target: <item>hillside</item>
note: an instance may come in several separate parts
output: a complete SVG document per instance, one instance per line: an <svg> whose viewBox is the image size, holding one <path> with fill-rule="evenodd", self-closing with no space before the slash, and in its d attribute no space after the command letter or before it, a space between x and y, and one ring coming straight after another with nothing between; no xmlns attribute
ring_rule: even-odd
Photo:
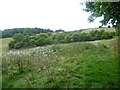
<svg viewBox="0 0 120 90"><path fill-rule="evenodd" d="M35 36L25 36L21 34L16 35L16 38L8 38L0 39L2 42L2 46L0 46L2 49L4 53L2 55L2 84L3 88L22 88L34 88L118 88L118 45L117 39L115 36L111 38L113 39L106 38L106 40L98 39L96 38L101 37L101 36L100 32L96 33L93 33L96 35L93 40L87 40L89 39L84 36L90 35L89 33L87 34L81 34L81 32L76 32L72 33L58 33L54 34L50 33L44 34L46 33L39 34ZM35 43L38 39L39 46L32 47L28 47L8 50L8 45L11 40L17 40L15 43L18 41L18 43L23 41L24 44L28 41L33 40L34 39ZM41 43L44 43L49 37L53 38L57 38L54 40L62 41L62 43L53 43L52 45L47 44L41 45ZM63 40L71 40L65 38L71 35L72 39L73 40L77 40L73 42L65 42L64 44ZM103 32L103 36L110 37L108 33ZM77 41L78 37L82 40L81 41ZM43 39L41 41L41 38L45 38ZM81 39L84 37L84 40ZM48 41L51 40L50 38ZM80 34L81 37L79 37ZM63 36L62 38L60 37Z"/></svg>
<svg viewBox="0 0 120 90"><path fill-rule="evenodd" d="M2 52L8 51L8 45L12 39L13 38L2 38L4 39L0 39L1 44L0 45L0 50L2 50Z"/></svg>
<svg viewBox="0 0 120 90"><path fill-rule="evenodd" d="M4 53L2 57L3 65L3 78L2 76L3 84L2 82L3 88L21 88L22 85L22 88L117 88L118 86L117 77L118 79L118 60L117 55L118 57L117 49L115 49L114 44L117 43L115 38L110 40L104 40L96 42L97 41L89 42L80 42L67 44L63 44L47 46L39 47L23 50L19 50L11 51L7 53Z"/></svg>
<svg viewBox="0 0 120 90"><path fill-rule="evenodd" d="M107 32L115 32L115 28L92 28L94 29L90 28L92 29L86 29L81 32L88 33L93 30L99 30L97 31L104 30Z"/></svg>

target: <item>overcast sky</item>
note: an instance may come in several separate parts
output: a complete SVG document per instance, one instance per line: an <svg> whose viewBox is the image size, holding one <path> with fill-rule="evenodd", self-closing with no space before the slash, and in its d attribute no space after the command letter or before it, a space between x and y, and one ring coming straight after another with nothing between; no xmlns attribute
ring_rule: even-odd
<svg viewBox="0 0 120 90"><path fill-rule="evenodd" d="M99 27L101 24L98 22L102 19L100 18L96 19L94 23L89 23L87 19L90 14L82 10L84 7L81 5L80 4L81 1L85 1L83 0L0 0L0 30L2 30L10 28L23 28L28 27L32 28L36 27L41 28L48 28L53 30L62 29L67 31L76 30L87 28L90 28Z"/></svg>

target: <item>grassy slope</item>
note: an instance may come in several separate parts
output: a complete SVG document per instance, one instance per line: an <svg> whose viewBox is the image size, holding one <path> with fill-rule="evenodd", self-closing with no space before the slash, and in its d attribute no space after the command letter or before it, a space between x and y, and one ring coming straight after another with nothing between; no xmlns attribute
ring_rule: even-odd
<svg viewBox="0 0 120 90"><path fill-rule="evenodd" d="M8 51L8 46L9 42L13 39L11 38L3 38L5 39L0 39L1 44L0 45L0 51L1 49L3 53L4 52Z"/></svg>
<svg viewBox="0 0 120 90"><path fill-rule="evenodd" d="M106 40L96 43L83 43L85 42L79 43L64 44L58 45L54 45L46 47L42 47L38 48L25 50L21 52L12 52L4 56L3 57L3 87L10 88L21 88L21 85L24 89L25 87L38 88L57 88L61 87L66 88L117 88L118 86L118 67L117 50L114 49L113 46L109 46L111 42L116 41L113 39L111 40Z"/></svg>
<svg viewBox="0 0 120 90"><path fill-rule="evenodd" d="M93 30L105 30L107 32L115 32L115 28L99 28L95 29L87 29L81 32L83 32L88 33Z"/></svg>
<svg viewBox="0 0 120 90"><path fill-rule="evenodd" d="M109 43L116 40L114 39L110 39L112 40L103 40L97 43L96 42L92 44L77 43L55 45L53 45L50 47L44 47L50 49L54 50L53 51L52 53L48 53L45 55L51 55L46 57L46 56L42 54L41 57L32 56L31 54L29 55L19 55L16 57L13 55L7 57L3 57L3 65L5 66L3 72L3 87L7 87L11 88L18 87L16 88L23 86L23 88L26 87L39 88L64 87L68 87L73 88L77 87L84 88L101 88L118 87L117 84L117 72L118 68L117 63L117 51L112 48L111 50ZM27 57L29 60L27 61L31 62L30 65L21 72L17 69L20 68L14 64L17 61L11 61L14 59L16 60L19 59L26 63ZM8 51L8 44L12 38L6 38L2 40L0 38L0 41L2 41L2 47L0 44L0 49L4 50L2 51L4 52ZM10 60L11 62L9 67L13 69L8 70L6 69L7 64ZM41 48L40 47L39 49L34 52L37 52L41 50ZM114 31L115 30L110 28L105 31L111 30L110 29ZM24 62L23 66L27 66L28 65ZM88 32L91 30L87 30L84 32ZM56 54L52 54L53 52L57 52ZM23 50L21 51L25 52L27 51ZM46 53L46 50L42 51ZM44 67L49 67L44 69L43 70ZM47 60L48 61L43 61L43 60ZM29 51L29 49L26 50ZM62 49L62 51L59 50ZM34 62L31 61L35 60L34 61ZM37 65L35 64L38 63Z"/></svg>

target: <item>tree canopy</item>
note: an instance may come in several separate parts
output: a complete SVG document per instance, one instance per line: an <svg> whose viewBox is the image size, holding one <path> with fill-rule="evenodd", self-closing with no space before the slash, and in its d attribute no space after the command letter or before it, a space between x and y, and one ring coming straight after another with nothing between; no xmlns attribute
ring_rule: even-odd
<svg viewBox="0 0 120 90"><path fill-rule="evenodd" d="M117 26L117 28L120 23L120 2L85 2L84 4L83 2L83 6L85 3L86 9L85 7L84 11L88 12L92 13L91 14L88 19L90 23L91 21L92 23L95 19L95 18L103 16L103 20L99 22L103 23L101 24L103 25L101 26L106 25L110 22L113 26Z"/></svg>
<svg viewBox="0 0 120 90"><path fill-rule="evenodd" d="M53 30L40 28L35 27L37 28L19 28L7 29L3 30L5 31L0 31L2 34L0 37L1 38L11 37L15 35L16 34L21 33L26 35L30 35L35 34L44 33L53 32Z"/></svg>
<svg viewBox="0 0 120 90"><path fill-rule="evenodd" d="M97 30L99 31L95 30L95 31L93 30L88 33L83 32L83 33L80 31L75 31L59 33L43 33L37 34L33 36L23 34L19 33L14 35L13 38L13 42L12 40L9 44L9 49L13 49L12 48L16 49L28 47L32 47L41 46L54 44L63 43L79 42L84 41L91 41L98 40L109 39L114 38L116 33L114 32L105 32L105 30Z"/></svg>

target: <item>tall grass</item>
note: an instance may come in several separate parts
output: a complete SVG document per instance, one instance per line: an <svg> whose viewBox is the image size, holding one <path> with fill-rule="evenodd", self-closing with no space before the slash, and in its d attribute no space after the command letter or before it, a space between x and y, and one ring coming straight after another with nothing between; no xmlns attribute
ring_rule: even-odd
<svg viewBox="0 0 120 90"><path fill-rule="evenodd" d="M118 64L117 51L101 43L96 45L95 45L91 43L70 43L72 44L60 45L54 45L46 47L39 47L27 50L21 51L11 51L2 55L2 61L3 84L2 82L3 88L118 88Z"/></svg>
<svg viewBox="0 0 120 90"><path fill-rule="evenodd" d="M8 50L8 45L12 39L13 38L3 38L1 39L0 40L0 50L3 52L7 52Z"/></svg>
<svg viewBox="0 0 120 90"><path fill-rule="evenodd" d="M85 33L89 33L91 31L96 30L100 31L101 30L105 30L105 32L115 32L115 28L97 28L95 29L87 29L82 31L82 34L84 32Z"/></svg>

